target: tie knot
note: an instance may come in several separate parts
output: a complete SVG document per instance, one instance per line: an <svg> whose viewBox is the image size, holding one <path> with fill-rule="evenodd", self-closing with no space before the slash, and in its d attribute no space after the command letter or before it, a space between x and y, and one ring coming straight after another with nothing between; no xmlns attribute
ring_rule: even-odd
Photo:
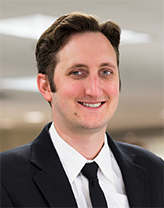
<svg viewBox="0 0 164 208"><path fill-rule="evenodd" d="M96 162L91 162L93 163L86 163L82 169L81 171L83 175L89 179L94 178L98 177L97 176L97 174L98 166Z"/></svg>

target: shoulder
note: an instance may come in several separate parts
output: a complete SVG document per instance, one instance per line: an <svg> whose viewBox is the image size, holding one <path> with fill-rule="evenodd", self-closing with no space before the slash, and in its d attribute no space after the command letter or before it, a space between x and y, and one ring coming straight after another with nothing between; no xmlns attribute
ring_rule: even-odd
<svg viewBox="0 0 164 208"><path fill-rule="evenodd" d="M6 164L10 165L14 164L19 163L19 164L24 163L30 160L32 148L33 144L39 143L40 142L40 138L46 138L48 134L48 130L51 124L52 123L48 123L44 128L37 138L31 142L27 144L20 146L10 150L0 153L0 156L1 164ZM44 139L43 140L44 142Z"/></svg>
<svg viewBox="0 0 164 208"><path fill-rule="evenodd" d="M32 160L35 156L38 156L38 160L40 160L40 158L44 158L45 157L41 155L44 155L45 149L47 146L47 142L49 145L49 136L48 131L51 124L52 123L48 123L43 129L36 139L35 139L31 142L22 146L17 147L13 149L0 153L0 163L1 163L0 167L2 171L2 173L4 173L9 170L9 172L14 171L26 169L30 169L30 165ZM38 150L39 152L39 157L38 154ZM50 145L48 147L52 145L50 143Z"/></svg>
<svg viewBox="0 0 164 208"><path fill-rule="evenodd" d="M31 143L18 147L15 148L1 153L0 154L1 165L2 169L5 168L11 168L15 166L16 168L16 165L18 169L18 167L20 167L26 163L29 162L31 153ZM17 165L19 164L19 166L18 166Z"/></svg>
<svg viewBox="0 0 164 208"><path fill-rule="evenodd" d="M110 147L116 158L118 158L118 157L131 163L135 163L135 164L140 166L148 170L151 169L151 170L155 167L158 169L162 170L164 165L164 163L162 159L153 153L148 150L136 145L131 144L123 142L116 141L111 139L111 138L108 134L108 142Z"/></svg>
<svg viewBox="0 0 164 208"><path fill-rule="evenodd" d="M161 161L161 158L160 158L152 152L140 146L127 143L123 142L115 141L116 144L117 142L117 146L123 151L129 153L127 152L135 154L136 156L140 158L151 159L153 162L153 160L157 161Z"/></svg>
<svg viewBox="0 0 164 208"><path fill-rule="evenodd" d="M31 143L12 149L1 153L0 156L0 163L1 163L0 167L1 177L1 182L5 188L7 190L9 190L13 188L11 187L18 186L16 187L21 186L27 181L27 178L31 177L32 172L36 172L33 167L32 167L30 162L31 154Z"/></svg>
<svg viewBox="0 0 164 208"><path fill-rule="evenodd" d="M147 170L155 173L156 172L163 173L164 167L164 161L158 156L148 150L136 145L134 145L122 142L115 141L115 143L123 155L129 160L130 160L137 165L142 167Z"/></svg>

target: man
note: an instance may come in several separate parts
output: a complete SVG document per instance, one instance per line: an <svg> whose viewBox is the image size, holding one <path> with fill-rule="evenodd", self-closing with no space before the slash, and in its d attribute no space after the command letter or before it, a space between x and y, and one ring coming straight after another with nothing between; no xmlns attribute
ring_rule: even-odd
<svg viewBox="0 0 164 208"><path fill-rule="evenodd" d="M82 208L93 207L112 207L117 208L140 207L163 207L163 161L153 154L139 147L114 141L105 133L108 121L110 120L116 110L119 99L120 82L119 71L119 54L120 30L119 26L110 20L104 23L99 23L93 16L80 13L72 13L61 17L49 28L45 31L38 41L36 49L36 56L38 71L37 81L39 90L43 96L51 105L53 118L53 122L48 124L37 138L31 143L6 152L1 155L2 162L1 163L2 170L1 183L2 207L78 207ZM91 176L93 169L97 171L96 176ZM90 170L85 168L91 166Z"/></svg>

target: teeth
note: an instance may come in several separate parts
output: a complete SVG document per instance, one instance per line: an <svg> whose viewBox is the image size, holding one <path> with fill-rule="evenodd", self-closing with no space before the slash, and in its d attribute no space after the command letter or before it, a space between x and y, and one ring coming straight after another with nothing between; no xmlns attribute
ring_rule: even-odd
<svg viewBox="0 0 164 208"><path fill-rule="evenodd" d="M89 107L96 108L100 106L102 104L100 103L91 104L87 103L80 103L83 105Z"/></svg>

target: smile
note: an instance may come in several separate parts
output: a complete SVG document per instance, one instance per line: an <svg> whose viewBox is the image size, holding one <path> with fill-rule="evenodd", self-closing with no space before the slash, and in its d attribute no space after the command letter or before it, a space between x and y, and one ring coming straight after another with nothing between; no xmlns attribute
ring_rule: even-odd
<svg viewBox="0 0 164 208"><path fill-rule="evenodd" d="M101 105L105 103L106 102L95 103L91 103L79 102L80 104L86 106L86 107L97 108L101 106Z"/></svg>

